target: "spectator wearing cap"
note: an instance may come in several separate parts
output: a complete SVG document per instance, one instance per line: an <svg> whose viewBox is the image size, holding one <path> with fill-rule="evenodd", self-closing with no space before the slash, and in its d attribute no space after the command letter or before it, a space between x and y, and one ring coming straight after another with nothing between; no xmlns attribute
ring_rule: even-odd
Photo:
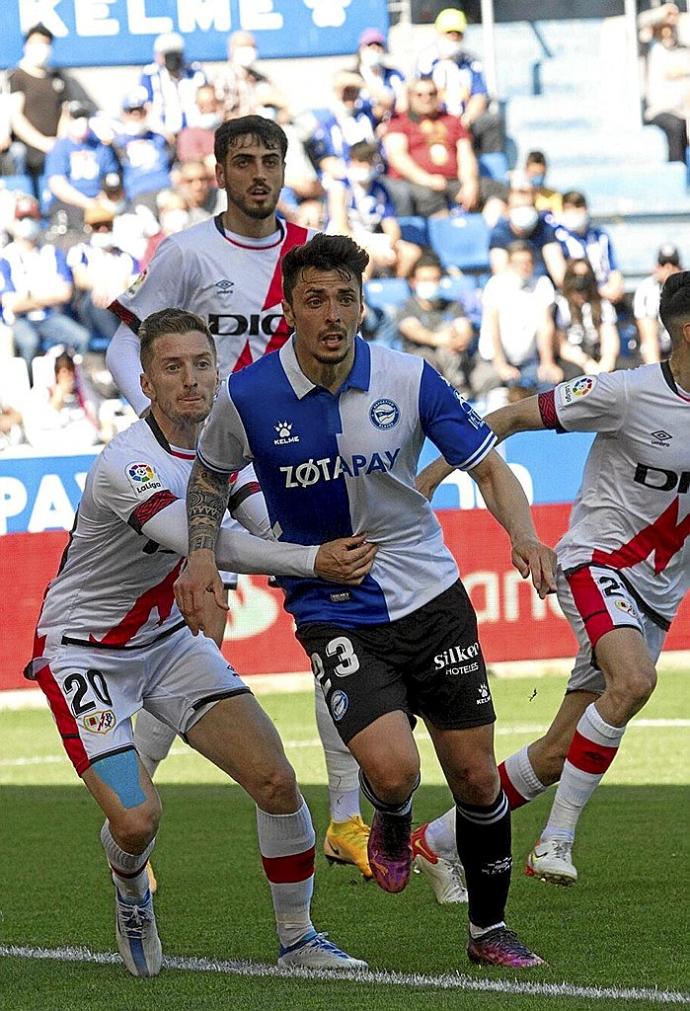
<svg viewBox="0 0 690 1011"><path fill-rule="evenodd" d="M17 67L9 73L10 103L10 119L14 138L26 146L26 169L34 181L35 191L38 196L37 180L44 170L45 158L56 143L65 102L78 97L88 105L88 98L75 80L59 69L49 66L52 54L53 33L44 25L39 23L29 28L24 37L23 55Z"/></svg>
<svg viewBox="0 0 690 1011"><path fill-rule="evenodd" d="M359 37L356 62L352 70L362 78L366 91L366 95L371 103L375 117L380 122L388 120L396 112L404 111L406 104L406 95L405 80L401 71L389 65L386 61L386 37L378 28L366 28Z"/></svg>
<svg viewBox="0 0 690 1011"><path fill-rule="evenodd" d="M140 85L127 95L123 102L122 110L121 129L116 132L113 142L121 167L125 195L131 207L142 204L155 212L155 195L160 189L169 187L171 182L172 151L165 137L151 129L148 122L148 93Z"/></svg>
<svg viewBox="0 0 690 1011"><path fill-rule="evenodd" d="M269 105L276 108L283 108L286 104L279 91L268 77L256 65L258 51L255 36L248 31L240 30L229 35L227 45L227 60L214 80L215 89L222 106L224 119L232 119L261 113L261 108Z"/></svg>
<svg viewBox="0 0 690 1011"><path fill-rule="evenodd" d="M324 179L324 187L332 179L344 179L349 163L350 148L355 144L361 142L375 143L377 122L371 102L363 96L364 82L360 75L351 71L343 70L335 72L332 83L332 99L328 115L319 123L308 145L308 150Z"/></svg>
<svg viewBox="0 0 690 1011"><path fill-rule="evenodd" d="M502 151L505 143L503 124L499 114L491 110L488 91L481 64L476 58L464 49L464 38L468 20L463 12L454 8L446 8L440 12L435 21L436 41L431 47L420 54L416 70L418 77L431 77L439 90L448 112L460 117L462 124L471 134L475 148L480 153Z"/></svg>
<svg viewBox="0 0 690 1011"><path fill-rule="evenodd" d="M205 84L198 88L195 100L196 110L190 124L182 129L177 139L176 156L179 162L196 161L203 161L210 172L214 172L215 162L214 150L215 130L223 121L222 103L218 97L214 85Z"/></svg>
<svg viewBox="0 0 690 1011"><path fill-rule="evenodd" d="M68 105L66 111L65 135L58 140L46 159L45 167L49 190L53 197L49 211L52 220L68 229L82 230L84 210L95 203L101 190L103 180L109 172L119 172L119 163L111 146L102 142L92 131L89 124L89 109L76 99Z"/></svg>
<svg viewBox="0 0 690 1011"><path fill-rule="evenodd" d="M651 275L644 279L636 289L633 302L633 312L638 329L640 357L645 364L658 362L668 357L671 350L671 339L659 315L659 308L661 291L666 281L670 276L683 270L680 253L675 245L668 243L659 248L656 265Z"/></svg>
<svg viewBox="0 0 690 1011"><path fill-rule="evenodd" d="M131 255L119 248L113 226L115 215L108 205L98 203L84 211L86 240L71 247L67 253L67 262L73 276L76 293L73 302L73 307L79 320L101 343L110 341L118 325L117 319L106 308L117 295L131 285L138 273L138 264Z"/></svg>
<svg viewBox="0 0 690 1011"><path fill-rule="evenodd" d="M154 43L154 61L143 69L139 84L146 89L150 112L150 127L161 133L172 143L194 114L196 93L199 87L206 82L206 76L198 63L186 63L183 38L178 32L168 32L158 36Z"/></svg>
<svg viewBox="0 0 690 1011"><path fill-rule="evenodd" d="M14 240L2 250L0 261L0 300L3 322L11 327L17 352L29 365L36 354L57 344L63 344L83 353L88 349L90 335L88 330L65 313L73 294L73 280L64 252L51 243L42 241L42 229L38 202L32 197L17 200L13 230Z"/></svg>
<svg viewBox="0 0 690 1011"><path fill-rule="evenodd" d="M585 259L589 261L597 281L600 295L615 305L620 305L625 294L625 284L623 276L618 267L612 243L608 233L604 228L594 225L591 220L585 195L578 191L567 191L562 198L562 209L557 219L556 235L562 247L564 255L567 259Z"/></svg>
<svg viewBox="0 0 690 1011"><path fill-rule="evenodd" d="M431 78L426 77L413 80L408 87L408 111L392 120L387 126L383 141L389 168L385 183L390 193L398 215L447 216L450 208L460 207L467 211L478 209L480 202L480 190L478 166L469 134L456 115L447 112L441 102L437 86Z"/></svg>
<svg viewBox="0 0 690 1011"><path fill-rule="evenodd" d="M555 286L560 287L565 271L565 257L550 215L544 212L538 212L535 205L536 194L527 177L518 173L512 173L511 188L508 194L507 211L495 224L489 235L489 258L492 274L499 274L509 267L509 249L517 240L526 243L532 251L534 272L536 277L548 275Z"/></svg>

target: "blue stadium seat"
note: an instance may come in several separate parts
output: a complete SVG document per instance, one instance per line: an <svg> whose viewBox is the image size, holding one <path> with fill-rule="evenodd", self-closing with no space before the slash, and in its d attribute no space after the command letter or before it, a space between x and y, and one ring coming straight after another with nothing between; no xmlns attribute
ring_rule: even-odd
<svg viewBox="0 0 690 1011"><path fill-rule="evenodd" d="M364 287L364 299L367 305L375 309L379 309L388 315L392 315L410 296L410 291L407 281L403 278L381 278L367 281Z"/></svg>
<svg viewBox="0 0 690 1011"><path fill-rule="evenodd" d="M491 178L497 181L503 182L507 181L509 166L507 155L502 151L482 153L478 157L480 175Z"/></svg>
<svg viewBox="0 0 690 1011"><path fill-rule="evenodd" d="M397 219L401 229L402 238L407 241L425 247L430 244L428 226L428 220L420 216L410 216Z"/></svg>
<svg viewBox="0 0 690 1011"><path fill-rule="evenodd" d="M19 191L31 195L33 194L33 184L30 176L22 174L10 175L0 177L0 187L13 191Z"/></svg>
<svg viewBox="0 0 690 1011"><path fill-rule="evenodd" d="M489 230L481 214L462 214L456 217L429 219L429 233L432 247L437 253L445 267L456 267L465 271L480 271L487 270L489 266Z"/></svg>

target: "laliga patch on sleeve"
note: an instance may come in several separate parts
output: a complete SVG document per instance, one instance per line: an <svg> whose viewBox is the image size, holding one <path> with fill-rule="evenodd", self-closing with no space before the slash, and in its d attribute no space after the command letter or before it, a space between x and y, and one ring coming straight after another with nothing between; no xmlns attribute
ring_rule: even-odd
<svg viewBox="0 0 690 1011"><path fill-rule="evenodd" d="M589 395L596 386L597 380L595 376L582 376L575 380L565 383L560 386L560 395L562 404L567 405L577 401Z"/></svg>
<svg viewBox="0 0 690 1011"><path fill-rule="evenodd" d="M137 276L127 290L127 294L130 296L134 296L140 288L144 282L146 278L147 274L147 270L144 270Z"/></svg>
<svg viewBox="0 0 690 1011"><path fill-rule="evenodd" d="M162 484L153 466L147 463L140 462L136 462L128 465L125 472L128 480L131 486L137 495L147 493L158 490L162 488Z"/></svg>

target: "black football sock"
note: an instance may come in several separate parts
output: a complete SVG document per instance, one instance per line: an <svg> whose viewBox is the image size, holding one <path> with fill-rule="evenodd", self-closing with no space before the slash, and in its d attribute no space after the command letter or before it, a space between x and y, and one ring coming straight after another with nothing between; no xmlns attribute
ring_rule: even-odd
<svg viewBox="0 0 690 1011"><path fill-rule="evenodd" d="M502 789L493 803L488 806L477 806L458 802L456 806L456 835L458 854L464 867L469 903L469 921L476 927L488 927L503 921L510 883L511 867L511 826L509 805L505 794Z"/></svg>

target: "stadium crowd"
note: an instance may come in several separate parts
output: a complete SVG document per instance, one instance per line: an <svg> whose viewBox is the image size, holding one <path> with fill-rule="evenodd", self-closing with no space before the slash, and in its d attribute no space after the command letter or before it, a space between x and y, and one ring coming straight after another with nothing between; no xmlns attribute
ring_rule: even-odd
<svg viewBox="0 0 690 1011"><path fill-rule="evenodd" d="M0 96L0 357L0 451L24 442L39 450L78 449L103 443L135 419L105 367L105 352L119 322L107 306L145 270L163 238L225 210L225 195L215 179L214 132L224 120L254 113L280 123L290 140L279 213L296 224L353 237L367 252L365 338L422 356L468 398L491 408L550 388L563 378L660 360L670 343L658 316L659 292L667 276L682 269L679 251L671 244L660 247L653 271L633 294L619 270L609 234L590 220L585 192L558 193L546 185L547 159L543 151L529 151L523 163L509 172L502 121L477 59L465 49L466 15L450 7L435 19L435 42L419 51L415 68L408 76L390 62L385 35L374 27L363 32L351 65L334 73L328 107L309 110L294 109L260 63L255 37L241 30L229 36L227 62L212 79L185 55L183 38L173 31L155 39L153 61L141 70L138 84L122 96L118 118L98 108L76 80L51 64L52 32L40 23L26 31L22 60L7 74ZM643 22L650 69L688 54L676 39L676 5L666 4ZM679 145L673 96L657 89L647 118L668 133L670 159ZM470 256L455 256L457 236L470 240Z"/></svg>

